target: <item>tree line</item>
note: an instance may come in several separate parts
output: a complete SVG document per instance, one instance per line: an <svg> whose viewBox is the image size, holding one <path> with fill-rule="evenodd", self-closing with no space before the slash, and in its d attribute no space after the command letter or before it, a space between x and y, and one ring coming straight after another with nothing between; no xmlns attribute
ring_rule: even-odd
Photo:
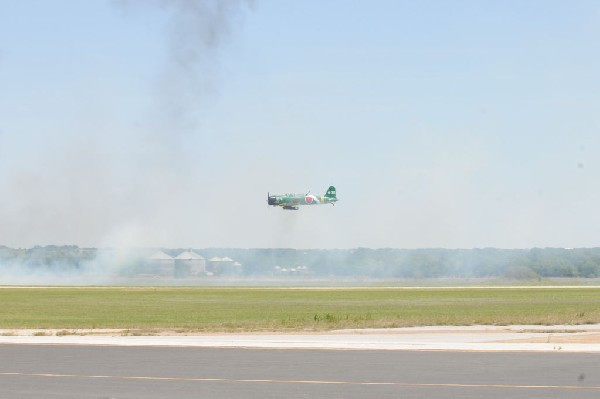
<svg viewBox="0 0 600 399"><path fill-rule="evenodd" d="M388 248L376 249L366 248L344 249L291 249L281 248L261 249L206 248L193 250L207 259L216 256L222 257L227 256L243 264L237 272L243 276L275 276L283 273L316 276L329 276L388 278L475 278L498 277L513 279L531 279L547 277L570 277L589 278L600 277L600 248L578 248L574 249L554 248L510 249L487 248L477 249L400 249ZM73 246L40 246L24 249L15 249L0 245L0 271L8 266L35 269L74 271L84 268L110 249L81 248ZM122 270L124 274L130 274L134 266L136 271L143 271L145 259L156 249L137 249L132 256L114 258L114 262L123 263L118 265L111 265L111 270ZM160 248L165 252L172 255L182 252L181 248Z"/></svg>

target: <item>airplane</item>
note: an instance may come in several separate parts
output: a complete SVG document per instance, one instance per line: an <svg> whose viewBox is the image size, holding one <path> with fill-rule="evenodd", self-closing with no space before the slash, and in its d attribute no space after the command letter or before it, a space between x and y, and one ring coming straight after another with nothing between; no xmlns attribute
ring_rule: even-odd
<svg viewBox="0 0 600 399"><path fill-rule="evenodd" d="M336 190L334 186L330 186L324 195L316 195L308 193L306 194L295 194L273 195L268 194L268 200L267 198L268 205L281 207L285 210L298 210L300 205L311 205L330 204L334 205L338 200L336 196Z"/></svg>

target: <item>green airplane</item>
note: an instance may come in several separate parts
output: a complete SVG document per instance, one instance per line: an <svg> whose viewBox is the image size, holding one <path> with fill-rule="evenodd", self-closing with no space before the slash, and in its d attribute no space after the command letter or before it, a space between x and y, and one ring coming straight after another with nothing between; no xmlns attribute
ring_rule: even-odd
<svg viewBox="0 0 600 399"><path fill-rule="evenodd" d="M334 186L330 186L324 195L316 195L308 193L306 194L295 194L273 195L268 194L268 205L281 207L285 210L298 210L300 205L313 205L330 204L334 205L338 200L336 196L336 190Z"/></svg>

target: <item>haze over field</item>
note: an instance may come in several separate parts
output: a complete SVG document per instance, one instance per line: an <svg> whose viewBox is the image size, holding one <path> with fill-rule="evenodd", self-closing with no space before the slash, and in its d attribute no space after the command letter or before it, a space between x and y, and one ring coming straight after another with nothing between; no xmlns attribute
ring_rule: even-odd
<svg viewBox="0 0 600 399"><path fill-rule="evenodd" d="M183 0L160 1L105 0L41 2L28 0L4 3L0 15L0 244L12 247L73 244L85 247L123 247L348 248L599 247L600 211L600 54L596 50L600 35L600 4L595 1L436 1L314 2ZM289 212L267 207L266 193L305 192L321 193L335 184L340 201L336 206L308 207Z"/></svg>

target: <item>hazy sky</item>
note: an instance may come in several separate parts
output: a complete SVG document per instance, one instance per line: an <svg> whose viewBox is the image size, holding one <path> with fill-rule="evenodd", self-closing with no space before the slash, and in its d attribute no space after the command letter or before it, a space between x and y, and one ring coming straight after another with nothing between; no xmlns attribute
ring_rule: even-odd
<svg viewBox="0 0 600 399"><path fill-rule="evenodd" d="M363 247L600 247L600 3L596 1L334 1L98 0L0 1L0 244L15 246L74 244L82 246L244 247L336 248ZM266 206L267 193L304 192L323 193L329 185L337 186L339 204L286 211Z"/></svg>

